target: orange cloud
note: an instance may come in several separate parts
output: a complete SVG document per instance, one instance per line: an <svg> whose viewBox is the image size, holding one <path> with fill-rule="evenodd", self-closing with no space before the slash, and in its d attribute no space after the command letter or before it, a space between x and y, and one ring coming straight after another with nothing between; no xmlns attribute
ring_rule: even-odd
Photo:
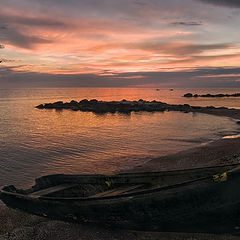
<svg viewBox="0 0 240 240"><path fill-rule="evenodd" d="M239 39L227 38L225 33L220 31L222 26L217 25L220 20L218 15L220 10L216 10L208 19L203 18L209 13L208 7L196 11L195 6L205 6L205 4L199 4L186 0L180 1L156 2L150 0L146 2L138 1L133 2L124 1L126 5L116 1L106 1L99 3L99 1L93 1L99 8L93 7L93 3L71 0L71 4L67 4L63 1L54 0L44 4L36 0L34 7L29 1L19 0L23 5L13 0L5 2L0 10L0 43L7 47L1 50L1 58L5 60L3 64L9 67L14 67L15 71L33 72L53 74L96 74L108 76L115 73L134 72L158 72L160 68L166 71L174 71L178 69L192 69L200 67L238 66L240 55L238 43ZM231 13L227 12L222 13L222 17ZM189 3L187 9L182 2ZM26 8L30 4L32 8Z"/></svg>

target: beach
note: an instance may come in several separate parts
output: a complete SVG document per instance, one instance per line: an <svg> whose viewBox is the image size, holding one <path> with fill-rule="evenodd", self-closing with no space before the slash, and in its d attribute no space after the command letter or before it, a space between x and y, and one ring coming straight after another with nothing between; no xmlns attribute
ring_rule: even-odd
<svg viewBox="0 0 240 240"><path fill-rule="evenodd" d="M240 239L238 236L191 233L172 233L150 232L133 231L121 229L113 229L110 227L105 227L83 224L75 224L42 218L24 213L14 210L1 207L0 210L0 240L235 240Z"/></svg>
<svg viewBox="0 0 240 240"><path fill-rule="evenodd" d="M240 138L231 138L227 139L221 139L210 143L205 145L179 152L175 154L165 156L151 160L142 166L138 166L133 169L129 170L130 171L142 172L147 171L153 171L175 169L182 169L193 168L226 164L236 163L240 162L240 150L239 146L240 142Z"/></svg>
<svg viewBox="0 0 240 240"><path fill-rule="evenodd" d="M71 240L80 239L88 240L92 239L101 240L126 239L133 240L137 239L164 240L230 240L240 239L238 236L205 234L195 233L171 233L149 232L134 231L121 229L111 229L111 226L100 226L85 224L74 224L37 217L1 206L0 219L0 240L20 239L24 240L33 239L42 240L67 239ZM240 138L228 138L222 139L190 149L158 158L152 159L144 164L121 172L134 172L155 171L175 169L197 168L197 167L221 165L221 164L240 163L240 150L239 146L240 142ZM240 118L240 110L229 110L225 109L221 111L221 115L218 111L217 115L227 116L239 120ZM204 112L207 114L217 114L210 109L209 112Z"/></svg>

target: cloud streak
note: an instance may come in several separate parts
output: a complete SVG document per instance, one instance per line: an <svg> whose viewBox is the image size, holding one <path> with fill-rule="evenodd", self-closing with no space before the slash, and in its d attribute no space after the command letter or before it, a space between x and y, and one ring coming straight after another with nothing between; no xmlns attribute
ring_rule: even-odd
<svg viewBox="0 0 240 240"><path fill-rule="evenodd" d="M10 87L14 86L21 87L65 87L69 86L76 87L126 87L147 86L180 87L240 87L239 76L240 72L240 68L207 68L185 69L170 71L146 72L136 72L114 73L109 72L105 75L91 74L51 74L31 72L17 71L13 68L3 67L0 70L0 84L4 87ZM208 76L212 76L210 80Z"/></svg>
<svg viewBox="0 0 240 240"><path fill-rule="evenodd" d="M97 46L90 50L95 51L101 51L103 52L110 49L136 49L144 51L149 51L155 53L160 53L173 56L179 57L180 56L187 55L189 56L195 54L199 54L206 51L212 50L231 49L237 46L234 46L236 45L230 43L210 44L196 44L189 42L174 42L176 41L168 42L163 41L160 39L149 39L141 42L127 43L116 43Z"/></svg>
<svg viewBox="0 0 240 240"><path fill-rule="evenodd" d="M170 24L177 26L175 25L184 26L199 26L203 25L201 21L196 22L198 21L179 21L177 22L173 22Z"/></svg>
<svg viewBox="0 0 240 240"><path fill-rule="evenodd" d="M203 2L203 3L207 3L218 6L234 7L236 7L240 8L240 2L237 0L197 0Z"/></svg>

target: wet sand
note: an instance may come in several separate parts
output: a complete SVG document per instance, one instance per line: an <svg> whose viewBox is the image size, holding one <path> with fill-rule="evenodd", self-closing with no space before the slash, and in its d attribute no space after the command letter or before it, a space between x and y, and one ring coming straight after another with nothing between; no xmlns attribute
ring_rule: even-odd
<svg viewBox="0 0 240 240"><path fill-rule="evenodd" d="M234 139L223 139L212 142L206 145L204 145L191 149L179 152L175 154L165 156L153 159L141 166L138 166L133 169L127 171L141 172L148 171L168 170L192 168L225 164L236 163L240 163L240 138L236 138Z"/></svg>
<svg viewBox="0 0 240 240"><path fill-rule="evenodd" d="M0 206L0 240L26 240L30 239L37 240L78 240L76 239L88 240L92 239L97 240L138 240L136 239L143 240L197 240L235 240L240 239L240 236L220 235L189 233L170 233L148 232L141 232L117 229L112 229L109 227L104 227L82 224L74 224L57 221L53 221L6 208L7 207ZM240 162L240 138L233 139L223 139L195 148L174 154L153 159L143 165L127 171L154 171L166 169L180 169L214 165L234 163ZM211 109L204 109L203 113L211 114L221 116L226 116L240 120L240 110L222 109L215 110Z"/></svg>

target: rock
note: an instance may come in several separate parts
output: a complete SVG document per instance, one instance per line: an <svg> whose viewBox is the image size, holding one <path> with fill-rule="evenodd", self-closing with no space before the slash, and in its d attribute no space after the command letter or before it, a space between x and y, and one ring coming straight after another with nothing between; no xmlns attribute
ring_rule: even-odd
<svg viewBox="0 0 240 240"><path fill-rule="evenodd" d="M77 101L73 100L70 102L71 107L72 106L79 106L79 103Z"/></svg>
<svg viewBox="0 0 240 240"><path fill-rule="evenodd" d="M79 102L73 100L70 102L63 103L62 101L51 103L41 104L35 107L41 109L57 109L55 110L70 109L76 111L93 112L99 114L109 113L113 113L118 112L128 114L132 112L137 112L141 111L150 112L176 111L185 112L208 112L213 115L215 111L223 110L221 112L227 111L232 113L233 115L235 110L237 115L240 112L234 109L229 109L225 107L216 108L212 106L205 107L197 106L191 106L188 104L169 104L158 101L152 100L154 101L147 101L140 99L137 101L126 101L128 100L120 101L98 101L97 99L93 99L89 101L86 99L84 99Z"/></svg>
<svg viewBox="0 0 240 240"><path fill-rule="evenodd" d="M44 103L44 108L49 109L55 108L55 105L51 103L46 103L45 105Z"/></svg>
<svg viewBox="0 0 240 240"><path fill-rule="evenodd" d="M224 95L226 94L218 94L214 95L210 95L213 97L219 97L230 96L228 94Z"/></svg>
<svg viewBox="0 0 240 240"><path fill-rule="evenodd" d="M186 93L188 94L184 94L184 97L193 97L193 94L191 93Z"/></svg>
<svg viewBox="0 0 240 240"><path fill-rule="evenodd" d="M86 99L84 99L80 101L79 104L85 104L90 102Z"/></svg>
<svg viewBox="0 0 240 240"><path fill-rule="evenodd" d="M192 109L201 109L203 107L197 106L191 106Z"/></svg>
<svg viewBox="0 0 240 240"><path fill-rule="evenodd" d="M63 105L63 101L58 101L56 102L52 103L55 105Z"/></svg>
<svg viewBox="0 0 240 240"><path fill-rule="evenodd" d="M91 104L97 104L98 102L98 100L94 99L92 99L88 102Z"/></svg>
<svg viewBox="0 0 240 240"><path fill-rule="evenodd" d="M42 104L39 105L35 107L39 109L44 109L44 105Z"/></svg>
<svg viewBox="0 0 240 240"><path fill-rule="evenodd" d="M56 101L58 102L54 102L52 105L52 108L62 108L64 103L61 101Z"/></svg>

